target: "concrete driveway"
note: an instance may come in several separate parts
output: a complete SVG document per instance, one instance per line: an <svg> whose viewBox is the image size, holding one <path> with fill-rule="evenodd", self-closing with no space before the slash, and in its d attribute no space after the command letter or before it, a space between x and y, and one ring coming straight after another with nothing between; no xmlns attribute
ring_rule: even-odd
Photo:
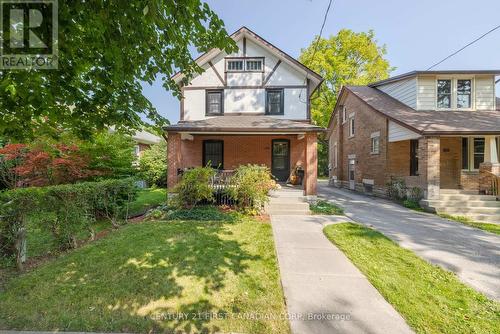
<svg viewBox="0 0 500 334"><path fill-rule="evenodd" d="M403 247L411 250L421 257L457 274L462 281L491 298L500 301L500 236L438 217L432 214L415 212L400 206L387 200L365 196L351 191L328 186L327 181L318 181L318 195L340 205L345 208L346 215L357 222L372 226Z"/></svg>

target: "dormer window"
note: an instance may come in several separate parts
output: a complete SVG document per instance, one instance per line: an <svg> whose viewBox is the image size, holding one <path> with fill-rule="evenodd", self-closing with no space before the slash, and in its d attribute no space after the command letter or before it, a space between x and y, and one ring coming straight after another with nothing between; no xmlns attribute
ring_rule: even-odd
<svg viewBox="0 0 500 334"><path fill-rule="evenodd" d="M248 59L250 60L246 60L246 70L249 71L261 71L262 69L262 60L260 59Z"/></svg>
<svg viewBox="0 0 500 334"><path fill-rule="evenodd" d="M231 72L234 72L243 71L243 67L244 65L243 60L239 59L237 60L227 60L227 70Z"/></svg>
<svg viewBox="0 0 500 334"><path fill-rule="evenodd" d="M461 79L457 80L457 108L467 108L465 109L471 108L471 101L472 83L470 79L464 80Z"/></svg>
<svg viewBox="0 0 500 334"><path fill-rule="evenodd" d="M438 108L447 109L451 108L452 94L452 81L449 79L440 79L438 80L437 81L437 106Z"/></svg>

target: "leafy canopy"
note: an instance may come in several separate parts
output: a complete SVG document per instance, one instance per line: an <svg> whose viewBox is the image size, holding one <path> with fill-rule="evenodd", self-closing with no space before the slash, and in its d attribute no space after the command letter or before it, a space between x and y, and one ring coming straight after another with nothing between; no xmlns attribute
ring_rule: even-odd
<svg viewBox="0 0 500 334"><path fill-rule="evenodd" d="M173 91L176 96L180 95L179 88L170 78L177 69L182 70L188 80L201 69L190 56L190 47L201 53L212 48L219 48L229 53L237 49L234 42L228 35L220 18L201 0L168 1L158 0L140 0L118 1L91 0L87 1L59 1L58 24L59 70L20 70L0 72L0 135L21 141L58 128L72 130L82 137L88 137L95 131L114 125L118 128L138 129L142 123L141 114L160 126L166 121L155 109L142 92L141 82L152 84L157 77L161 78L165 88Z"/></svg>
<svg viewBox="0 0 500 334"><path fill-rule="evenodd" d="M378 46L373 31L357 33L347 29L343 29L328 38L315 38L309 47L302 50L299 60L304 64L323 76L324 82L319 92L313 98L311 105L312 118L315 124L326 127L342 85L365 85L369 83L387 78L393 69L384 57L386 53L386 46Z"/></svg>

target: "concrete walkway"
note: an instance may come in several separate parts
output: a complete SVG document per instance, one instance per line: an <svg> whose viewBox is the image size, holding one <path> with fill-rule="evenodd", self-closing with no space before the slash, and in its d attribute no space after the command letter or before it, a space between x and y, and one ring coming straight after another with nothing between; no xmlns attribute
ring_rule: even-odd
<svg viewBox="0 0 500 334"><path fill-rule="evenodd" d="M500 236L461 224L444 219L432 214L415 212L387 200L365 196L351 191L328 186L327 181L319 181L318 186L318 195L344 207L347 216L360 223L372 226L403 247L411 250L421 257L429 261L455 273L462 281L491 298L500 301Z"/></svg>
<svg viewBox="0 0 500 334"><path fill-rule="evenodd" d="M344 217L300 215L271 215L271 219L283 287L293 334L324 333L413 333L405 321L369 282L366 278L347 258L344 254L325 237L322 231L325 225L349 220Z"/></svg>

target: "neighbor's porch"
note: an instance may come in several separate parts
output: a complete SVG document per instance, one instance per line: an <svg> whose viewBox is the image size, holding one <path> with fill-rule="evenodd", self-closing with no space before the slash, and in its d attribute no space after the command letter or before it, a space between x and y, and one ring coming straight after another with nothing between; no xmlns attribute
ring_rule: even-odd
<svg viewBox="0 0 500 334"><path fill-rule="evenodd" d="M283 134L263 133L255 134L239 133L225 134L221 133L199 134L183 132L168 132L168 177L167 182L169 188L174 187L179 180L183 171L191 168L209 165L221 171L221 175L225 177L239 166L245 164L255 164L267 166L277 181L282 182L287 182L294 169L298 168L302 170L304 175L302 184L305 195L316 195L317 169L317 133L299 133Z"/></svg>
<svg viewBox="0 0 500 334"><path fill-rule="evenodd" d="M500 165L499 161L500 149L500 137L492 135L469 135L467 136L459 136L423 137L414 139L390 142L388 148L388 166L389 176L401 177L405 179L407 185L411 187L419 187L423 189L427 199L439 198L440 189L459 189L475 191L488 194L492 194L492 186L495 176L500 176Z"/></svg>

